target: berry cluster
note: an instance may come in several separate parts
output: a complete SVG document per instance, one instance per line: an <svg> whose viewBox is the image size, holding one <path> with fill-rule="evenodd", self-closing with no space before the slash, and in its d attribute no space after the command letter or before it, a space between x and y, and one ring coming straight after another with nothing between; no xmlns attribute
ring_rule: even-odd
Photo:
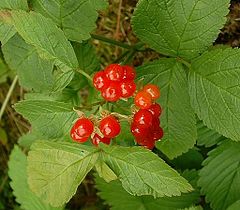
<svg viewBox="0 0 240 210"><path fill-rule="evenodd" d="M113 116L109 115L101 120L98 124L98 122L94 123L89 119L84 117L77 120L73 126L71 130L71 136L73 140L77 142L82 143L86 142L91 135L91 141L96 147L101 142L109 145L111 141L111 139L116 137L120 132L121 128L119 123L117 119ZM95 126L96 123L99 126Z"/></svg>
<svg viewBox="0 0 240 210"><path fill-rule="evenodd" d="M155 142L163 137L163 130L160 126L160 122L159 118L161 114L161 106L153 101L157 100L160 96L160 92L157 86L152 84L147 84L149 85L144 86L142 90L137 93L135 97L135 105L140 108L134 115L133 117L133 121L131 127L131 131L135 138L136 142L140 145L145 147L149 149L153 149L155 145Z"/></svg>
<svg viewBox="0 0 240 210"><path fill-rule="evenodd" d="M118 100L121 98L127 98L131 97L134 93L136 89L136 85L134 82L134 80L136 76L136 72L134 68L128 65L122 66L118 64L111 64L105 68L105 70L100 71L95 74L93 78L93 84L96 89L100 91L103 98L107 101L113 102Z"/></svg>

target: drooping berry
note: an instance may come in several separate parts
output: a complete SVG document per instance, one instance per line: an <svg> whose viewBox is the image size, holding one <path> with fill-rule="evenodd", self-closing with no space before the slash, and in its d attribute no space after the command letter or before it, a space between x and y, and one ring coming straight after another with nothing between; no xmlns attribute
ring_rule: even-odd
<svg viewBox="0 0 240 210"><path fill-rule="evenodd" d="M88 138L92 133L94 129L94 126L90 119L84 118L82 118L77 120L71 130L71 137L76 141L83 142L87 140Z"/></svg>
<svg viewBox="0 0 240 210"><path fill-rule="evenodd" d="M153 149L155 145L155 141L154 141L152 133L147 133L149 134L145 137L139 137L135 138L136 142L140 145L145 147L146 148L151 150Z"/></svg>
<svg viewBox="0 0 240 210"><path fill-rule="evenodd" d="M109 86L110 82L107 78L104 72L105 71L100 71L96 73L95 74L93 78L93 84L96 89L101 91L103 89Z"/></svg>
<svg viewBox="0 0 240 210"><path fill-rule="evenodd" d="M102 137L96 133L91 140L92 144L96 146L98 146L100 142L101 142L108 145L110 144L111 140L110 138Z"/></svg>
<svg viewBox="0 0 240 210"><path fill-rule="evenodd" d="M102 90L101 94L103 98L107 101L114 102L118 100L119 100L120 96L121 96L121 92L119 87L117 83L110 83L110 85L106 88L102 89Z"/></svg>
<svg viewBox="0 0 240 210"><path fill-rule="evenodd" d="M160 91L158 87L159 86L157 86L153 84L148 84L143 87L143 91L149 93L151 96L153 100L155 100L159 98L160 96Z"/></svg>
<svg viewBox="0 0 240 210"><path fill-rule="evenodd" d="M154 104L152 104L148 109L156 119L157 118L161 115L162 110L160 105L156 103Z"/></svg>
<svg viewBox="0 0 240 210"><path fill-rule="evenodd" d="M99 128L101 132L105 137L109 138L113 138L115 137L120 133L121 129L120 125L117 119L114 117L110 115L111 116L109 116L105 118L100 121Z"/></svg>
<svg viewBox="0 0 240 210"><path fill-rule="evenodd" d="M120 86L121 96L123 98L127 98L131 97L134 93L136 89L136 84L132 81L127 81L125 82L121 82Z"/></svg>
<svg viewBox="0 0 240 210"><path fill-rule="evenodd" d="M149 130L148 128L135 123L132 123L131 127L131 131L133 135L133 136L137 138L140 137L142 138L147 136L149 131Z"/></svg>
<svg viewBox="0 0 240 210"><path fill-rule="evenodd" d="M150 94L146 92L140 91L140 93L139 91L135 97L135 105L142 109L148 109L152 104L152 98Z"/></svg>
<svg viewBox="0 0 240 210"><path fill-rule="evenodd" d="M124 75L123 76L123 80L128 80L132 81L134 80L136 76L136 72L134 68L128 65L127 65L123 66L123 68Z"/></svg>
<svg viewBox="0 0 240 210"><path fill-rule="evenodd" d="M107 78L112 81L118 82L123 80L124 72L124 71L121 65L117 64L110 64L110 65L106 67L104 71Z"/></svg>
<svg viewBox="0 0 240 210"><path fill-rule="evenodd" d="M156 141L162 138L163 136L163 129L160 127L156 128L158 129L153 130L153 139Z"/></svg>
<svg viewBox="0 0 240 210"><path fill-rule="evenodd" d="M133 118L134 123L138 125L140 125L146 128L150 127L152 124L153 117L152 116L151 112L145 109L141 109L137 112L136 112Z"/></svg>

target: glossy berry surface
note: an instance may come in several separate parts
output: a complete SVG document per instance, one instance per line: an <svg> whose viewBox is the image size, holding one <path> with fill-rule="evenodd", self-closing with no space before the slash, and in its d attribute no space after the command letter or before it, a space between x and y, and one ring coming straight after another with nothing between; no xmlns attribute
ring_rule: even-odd
<svg viewBox="0 0 240 210"><path fill-rule="evenodd" d="M92 133L94 129L94 126L90 119L84 118L82 118L77 120L71 130L71 136L73 139L74 140L82 142L86 141L88 138Z"/></svg>
<svg viewBox="0 0 240 210"><path fill-rule="evenodd" d="M156 103L154 104L152 104L148 109L152 114L153 116L157 118L158 117L161 115L162 110L160 105Z"/></svg>
<svg viewBox="0 0 240 210"><path fill-rule="evenodd" d="M136 89L136 84L132 81L125 81L127 82L122 82L120 85L121 97L123 98L127 98L131 97L134 93Z"/></svg>
<svg viewBox="0 0 240 210"><path fill-rule="evenodd" d="M101 142L108 145L110 144L111 140L110 138L102 137L98 134L96 133L91 140L92 144L96 146L98 146L100 142Z"/></svg>
<svg viewBox="0 0 240 210"><path fill-rule="evenodd" d="M135 98L134 102L136 106L142 109L148 109L152 104L152 98L150 94L146 92L141 91L139 92L138 92L136 96L135 97Z"/></svg>
<svg viewBox="0 0 240 210"><path fill-rule="evenodd" d="M101 93L102 97L107 101L113 102L119 100L120 96L121 96L121 92L119 87L117 83L111 83L108 87L103 89Z"/></svg>
<svg viewBox="0 0 240 210"><path fill-rule="evenodd" d="M150 111L149 111L145 109L141 109L137 112L136 112L133 118L134 123L142 126L146 128L150 127L152 124L153 117Z"/></svg>
<svg viewBox="0 0 240 210"><path fill-rule="evenodd" d="M159 86L157 86L153 84L148 84L144 86L143 91L149 93L151 96L153 100L155 100L159 98L160 96L160 91L158 87Z"/></svg>
<svg viewBox="0 0 240 210"><path fill-rule="evenodd" d="M95 74L93 78L93 84L96 89L101 91L103 89L109 86L110 82L106 77L104 71L100 71L96 73Z"/></svg>
<svg viewBox="0 0 240 210"><path fill-rule="evenodd" d="M109 67L108 65L104 71L107 78L112 81L118 82L122 80L123 80L124 72L124 71L121 65L117 64L110 64Z"/></svg>
<svg viewBox="0 0 240 210"><path fill-rule="evenodd" d="M149 131L148 128L149 127L145 127L135 123L132 123L131 127L131 131L133 135L133 136L137 138L140 137L142 138L147 136Z"/></svg>
<svg viewBox="0 0 240 210"><path fill-rule="evenodd" d="M101 132L105 137L109 138L113 138L115 137L120 133L121 129L120 125L116 118L112 116L107 116L109 117L106 117L100 121L99 128Z"/></svg>
<svg viewBox="0 0 240 210"><path fill-rule="evenodd" d="M156 141L162 138L163 136L163 129L160 127L159 127L153 131L153 139Z"/></svg>
<svg viewBox="0 0 240 210"><path fill-rule="evenodd" d="M124 71L123 76L123 80L128 80L132 81L134 80L136 76L136 72L134 68L128 65L124 65L126 66L123 66L123 73Z"/></svg>

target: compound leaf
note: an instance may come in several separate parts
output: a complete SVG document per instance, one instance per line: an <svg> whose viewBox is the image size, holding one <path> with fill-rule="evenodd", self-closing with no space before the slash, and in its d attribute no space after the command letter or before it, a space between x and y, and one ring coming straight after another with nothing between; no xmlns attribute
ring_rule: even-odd
<svg viewBox="0 0 240 210"><path fill-rule="evenodd" d="M28 156L28 169L29 183L31 190L37 194L41 198L53 206L60 206L69 201L71 197L75 194L78 186L83 180L87 174L94 166L98 158L99 154L95 148L77 144L71 143L63 143L43 141L38 141L32 145L31 150Z"/></svg>
<svg viewBox="0 0 240 210"><path fill-rule="evenodd" d="M139 77L139 79L143 78L145 83L153 83L159 86L161 90L161 96L159 101L158 101L163 108L163 113L161 117L161 125L163 126L164 134L163 139L156 144L157 148L159 149L171 159L178 156L192 148L196 141L197 134L196 129L196 122L194 113L191 107L188 93L187 78L186 73L182 65L176 62L176 60L171 58L167 59L162 59L142 66L137 69L137 73Z"/></svg>
<svg viewBox="0 0 240 210"><path fill-rule="evenodd" d="M189 89L192 106L200 119L203 120L204 124L211 129L215 130L226 137L236 141L240 141L240 114L239 110L240 106L240 96L239 92L240 88L239 80L240 76L240 62L239 58L240 54L240 50L236 49L227 48L225 49L216 49L205 53L200 57L193 61L189 79Z"/></svg>
<svg viewBox="0 0 240 210"><path fill-rule="evenodd" d="M218 210L225 210L228 206L232 204L239 199L240 187L239 189L240 179L240 143L236 142L229 141L224 142L219 146L208 154L209 157L203 162L204 167L199 171L200 178L198 183L201 188L202 193L206 195L206 200L211 203L211 208Z"/></svg>
<svg viewBox="0 0 240 210"><path fill-rule="evenodd" d="M183 57L189 59L196 57L207 49L217 37L219 33L219 29L221 29L226 21L225 17L228 13L229 0L214 0L210 1L200 0L160 0L140 0L134 14L132 23L134 31L140 39L150 45L154 49L159 52L167 55Z"/></svg>

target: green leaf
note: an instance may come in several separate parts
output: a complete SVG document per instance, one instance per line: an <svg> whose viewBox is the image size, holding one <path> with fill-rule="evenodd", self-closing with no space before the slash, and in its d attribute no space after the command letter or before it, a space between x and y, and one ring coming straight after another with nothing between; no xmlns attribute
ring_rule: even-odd
<svg viewBox="0 0 240 210"><path fill-rule="evenodd" d="M1 23L0 21L0 40L2 45L5 45L8 41L10 39L15 35L16 31L14 27L14 26L6 24L7 23Z"/></svg>
<svg viewBox="0 0 240 210"><path fill-rule="evenodd" d="M240 73L240 50L228 48L226 49L218 49L205 53L192 63L192 69L189 78L189 89L191 100L191 104L198 116L204 123L208 127L215 130L221 134L236 141L240 141L240 114L239 110L240 106L240 98L239 91L240 87L239 83Z"/></svg>
<svg viewBox="0 0 240 210"><path fill-rule="evenodd" d="M0 58L0 83L2 83L6 81L8 76L10 76L12 72L4 62L3 59Z"/></svg>
<svg viewBox="0 0 240 210"><path fill-rule="evenodd" d="M239 186L240 180L240 143L229 141L224 142L220 146L208 153L209 157L203 162L204 168L199 172L200 178L198 183L201 188L202 193L206 195L206 200L211 203L211 208L218 210L225 210L228 206L232 204L239 199L240 190Z"/></svg>
<svg viewBox="0 0 240 210"><path fill-rule="evenodd" d="M198 121L197 126L197 130L198 136L197 141L197 145L201 146L210 147L217 144L219 142L226 139L225 137L219 134L215 131L210 129L204 125L202 121Z"/></svg>
<svg viewBox="0 0 240 210"><path fill-rule="evenodd" d="M180 0L176 1L166 0L158 1L160 0L140 0L134 14L132 21L133 28L137 36L144 42L150 45L150 47L161 53L166 55L183 57L189 59L196 57L207 49L217 37L219 33L219 29L221 29L226 21L225 17L228 13L229 0L214 0L210 1L198 0Z"/></svg>
<svg viewBox="0 0 240 210"><path fill-rule="evenodd" d="M176 210L182 208L188 207L198 202L199 198L199 193L195 192L189 193L185 193L180 196L170 197L164 197L155 199L151 196L134 196L125 191L122 186L120 181L116 180L109 183L107 183L102 179L96 176L95 180L97 188L99 192L98 194L107 204L111 206L111 210L134 210L132 209L141 210L150 209L157 210Z"/></svg>
<svg viewBox="0 0 240 210"><path fill-rule="evenodd" d="M99 176L100 177L104 179L105 181L109 183L110 182L117 179L118 178L115 173L111 170L107 164L102 161L98 161L95 166L95 168Z"/></svg>
<svg viewBox="0 0 240 210"><path fill-rule="evenodd" d="M163 109L163 113L161 117L161 125L163 126L164 134L163 139L156 144L157 148L159 149L166 155L171 159L178 156L192 148L196 141L196 122L194 113L190 105L190 101L188 93L188 88L186 72L181 64L177 63L175 59L168 58L170 59L161 59L157 61L142 66L137 69L137 73L140 79L143 78L145 84L149 83L153 83L159 86L161 90L161 96L159 102Z"/></svg>
<svg viewBox="0 0 240 210"><path fill-rule="evenodd" d="M99 156L98 152L95 148L77 144L71 143L62 143L43 141L38 141L32 145L31 150L28 157L28 169L29 183L31 190L37 194L41 198L49 203L53 206L60 206L69 201L71 197L75 194L78 186L83 180L87 174L94 166Z"/></svg>
<svg viewBox="0 0 240 210"><path fill-rule="evenodd" d="M4 55L6 61L11 68L11 69L16 70L18 75L21 86L28 89L32 89L37 92L41 92L50 91L53 85L53 77L52 73L53 69L53 64L49 61L41 59L38 54L35 48L30 45L26 44L26 42L18 35L16 35L8 41L2 48Z"/></svg>
<svg viewBox="0 0 240 210"><path fill-rule="evenodd" d="M200 206L192 206L192 207L181 209L182 210L202 210L204 209Z"/></svg>
<svg viewBox="0 0 240 210"><path fill-rule="evenodd" d="M30 132L26 134L25 134L19 138L18 143L21 147L23 147L28 150L29 150L32 144L37 140L41 139L41 135L36 132Z"/></svg>
<svg viewBox="0 0 240 210"><path fill-rule="evenodd" d="M13 190L13 193L16 198L17 202L20 204L22 209L29 210L60 210L64 208L55 208L50 206L49 204L45 203L38 198L32 191L30 191L27 180L27 158L26 156L21 150L18 146L15 146L11 153L10 157L10 161L8 163L9 169L8 173L11 180L10 184Z"/></svg>
<svg viewBox="0 0 240 210"><path fill-rule="evenodd" d="M52 19L64 32L68 39L75 41L81 42L82 40L86 40L90 38L90 34L89 33L93 31L96 27L95 21L97 20L98 14L95 10L100 10L105 9L107 5L107 1L105 0L58 0L44 1L46 0L32 0L33 10L43 14L45 16Z"/></svg>
<svg viewBox="0 0 240 210"><path fill-rule="evenodd" d="M48 139L61 137L69 133L73 121L77 118L77 114L73 110L72 105L66 103L48 100L25 100L15 104L16 111L23 115L27 119L29 120L35 130L36 129L43 136Z"/></svg>
<svg viewBox="0 0 240 210"><path fill-rule="evenodd" d="M170 167L161 159L156 155L148 150L140 147L136 147L108 146L102 145L101 147L104 152L102 156L104 161L113 171L119 178L122 183L123 188L128 192L133 195L153 195L154 197L158 197L179 195L183 192L188 192L192 190L192 188L190 184L174 170Z"/></svg>
<svg viewBox="0 0 240 210"><path fill-rule="evenodd" d="M27 11L28 9L28 5L27 0L1 0L0 5L0 9L17 9L15 10L19 9Z"/></svg>
<svg viewBox="0 0 240 210"><path fill-rule="evenodd" d="M227 210L239 210L240 208L240 200L237 201L227 208Z"/></svg>

